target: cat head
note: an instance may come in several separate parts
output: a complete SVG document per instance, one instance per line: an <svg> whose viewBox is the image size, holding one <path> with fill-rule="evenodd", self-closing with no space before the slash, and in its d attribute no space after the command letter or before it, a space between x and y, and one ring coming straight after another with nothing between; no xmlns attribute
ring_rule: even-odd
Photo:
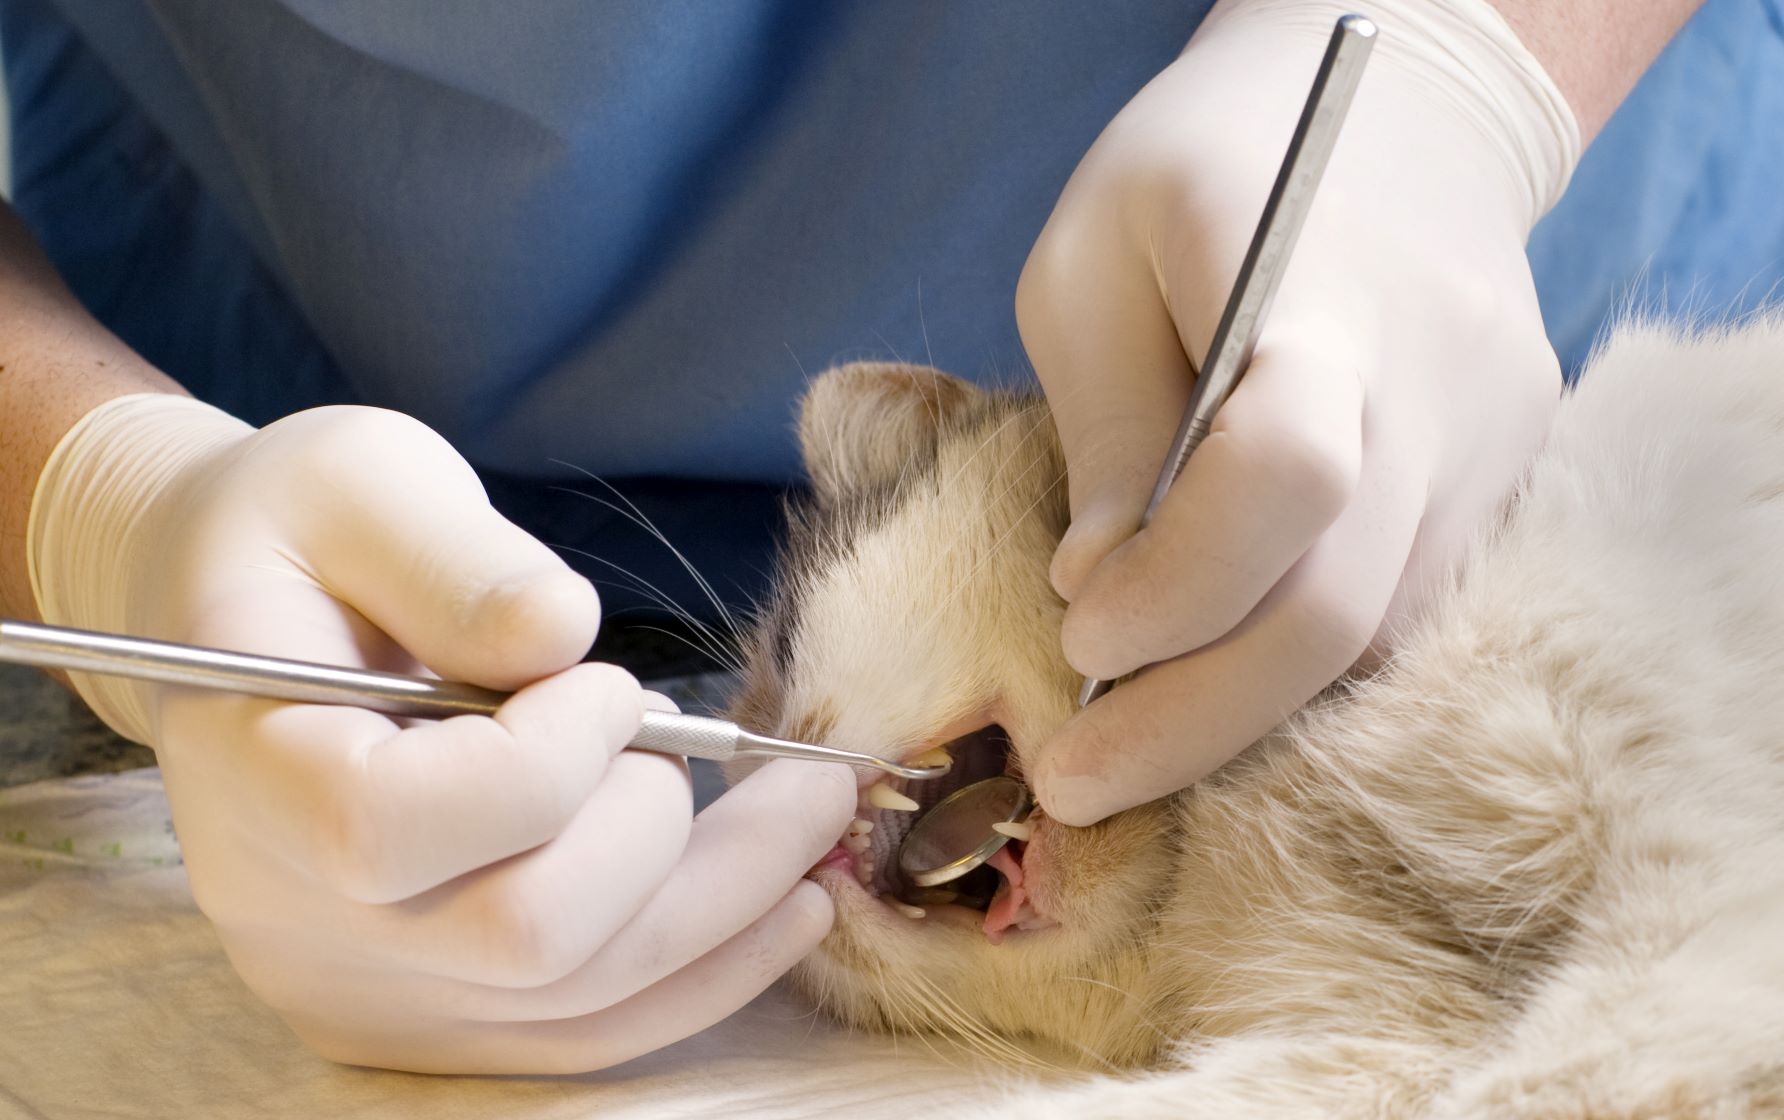
<svg viewBox="0 0 1784 1120"><path fill-rule="evenodd" d="M1161 803L1130 810L1089 828L1066 827L1036 811L1032 836L968 879L928 892L902 881L894 859L910 822L952 789L995 773L1023 777L1045 739L1073 712L1079 680L1059 650L1063 603L1050 586L1047 567L1067 521L1064 466L1049 413L1038 398L985 392L930 368L862 363L831 370L813 383L800 410L799 435L812 486L810 499L789 509L789 534L773 590L747 643L745 683L730 715L749 729L905 759L945 746L954 761L948 777L928 782L892 780L892 787L920 803L916 814L875 807L863 796L854 832L810 873L834 899L837 919L830 937L795 973L795 982L832 1014L850 1023L882 1029L951 1032L1011 1057L1010 1037L1037 1037L1065 1043L1100 1061L1139 1061L1159 1043L1145 1027L1147 951L1173 861L1168 809Z"/></svg>

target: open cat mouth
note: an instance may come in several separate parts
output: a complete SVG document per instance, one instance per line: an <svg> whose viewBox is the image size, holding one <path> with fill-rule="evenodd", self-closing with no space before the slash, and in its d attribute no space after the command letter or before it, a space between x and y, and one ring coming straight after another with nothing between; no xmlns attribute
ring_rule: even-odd
<svg viewBox="0 0 1784 1120"><path fill-rule="evenodd" d="M863 792L857 815L838 844L816 867L849 871L862 887L893 908L912 918L924 918L927 906L955 905L986 913L985 932L994 943L1001 941L1005 929L1019 924L1028 914L1021 861L1025 844L1013 839L991 861L958 879L937 887L920 887L906 881L897 866L897 853L912 825L937 803L962 787L1009 772L1014 758L1008 733L994 722L939 745L953 759L949 773L931 781L889 780Z"/></svg>

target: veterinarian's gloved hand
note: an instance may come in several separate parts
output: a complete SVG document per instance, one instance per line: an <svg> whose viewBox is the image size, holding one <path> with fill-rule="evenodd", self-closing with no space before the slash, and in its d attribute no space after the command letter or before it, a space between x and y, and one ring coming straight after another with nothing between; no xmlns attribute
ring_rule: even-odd
<svg viewBox="0 0 1784 1120"><path fill-rule="evenodd" d="M1531 226L1562 192L1579 152L1577 124L1558 90L1485 0L1388 0L1370 7L1381 36L1247 373L1145 533L1134 533L1207 348L1341 4L1304 0L1231 0L1218 6L1179 57L1114 119L1070 179L1022 274L1016 305L1023 338L1058 422L1069 471L1072 524L1053 560L1052 582L1068 602L1063 647L1075 670L1106 679L1151 666L1072 719L1045 748L1035 778L1041 804L1059 820L1080 825L1190 785L1234 756L1352 666L1439 582L1542 440L1560 389L1558 363L1547 341L1523 247Z"/></svg>
<svg viewBox="0 0 1784 1120"><path fill-rule="evenodd" d="M800 763L769 764L694 821L686 769L679 759L621 749L636 731L647 696L623 670L578 662L595 638L600 606L592 586L491 508L471 468L435 433L398 413L350 406L302 412L257 431L186 397L124 396L89 413L59 445L39 482L29 529L33 587L45 621L307 659L439 675L521 691L494 716L407 723L359 709L291 704L76 675L79 691L114 729L156 747L193 891L246 983L319 1052L342 1061L428 1071L549 1072L600 1068L675 1041L731 1013L815 945L832 921L828 896L800 877L838 837L854 811L855 783L847 769Z"/></svg>

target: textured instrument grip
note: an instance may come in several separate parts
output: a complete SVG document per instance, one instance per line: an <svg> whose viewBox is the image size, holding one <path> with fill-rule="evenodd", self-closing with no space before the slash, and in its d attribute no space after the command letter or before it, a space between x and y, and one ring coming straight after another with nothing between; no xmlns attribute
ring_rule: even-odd
<svg viewBox="0 0 1784 1120"><path fill-rule="evenodd" d="M648 710L645 714L638 734L628 745L632 748L719 761L728 761L733 757L738 741L738 728L727 721L689 715Z"/></svg>

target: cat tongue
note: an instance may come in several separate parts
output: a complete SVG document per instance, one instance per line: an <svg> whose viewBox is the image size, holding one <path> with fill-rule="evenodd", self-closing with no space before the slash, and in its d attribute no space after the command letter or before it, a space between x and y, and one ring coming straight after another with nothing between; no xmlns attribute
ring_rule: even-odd
<svg viewBox="0 0 1784 1120"><path fill-rule="evenodd" d="M1024 874L1020 861L1011 851L1012 846L1005 844L986 862L1006 879L996 893L984 919L983 931L993 945L1001 944L1006 930L1020 921L1026 903L1027 893L1024 887Z"/></svg>

